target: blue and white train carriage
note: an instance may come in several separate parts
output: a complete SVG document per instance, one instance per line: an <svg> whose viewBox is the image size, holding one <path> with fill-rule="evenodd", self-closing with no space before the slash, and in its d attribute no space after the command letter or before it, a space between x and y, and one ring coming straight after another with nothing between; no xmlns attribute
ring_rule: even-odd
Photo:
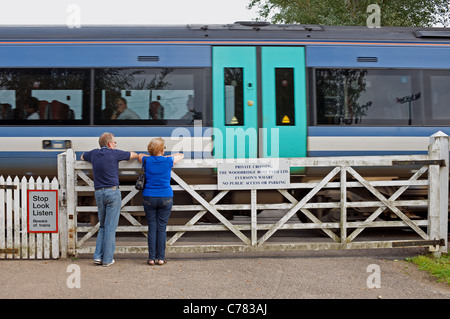
<svg viewBox="0 0 450 319"><path fill-rule="evenodd" d="M229 127L255 130L257 143L246 143L244 157L263 157L275 155L281 157L401 154L426 153L429 136L440 130L450 135L450 32L444 29L339 27L296 25L278 25L256 22L239 22L226 25L146 26L138 27L0 27L0 175L25 174L56 175L56 156L67 147L73 148L79 156L82 152L97 147L97 137L106 130L115 133L121 149L145 152L147 143L152 137L161 136L167 140L168 152L178 151L179 140L170 138L181 128L197 141L185 143L182 149L187 157L236 156L237 152L214 148L211 138L212 129L224 131ZM124 98L131 117L117 118L117 98ZM278 148L276 152L271 148L273 127L277 129Z"/></svg>

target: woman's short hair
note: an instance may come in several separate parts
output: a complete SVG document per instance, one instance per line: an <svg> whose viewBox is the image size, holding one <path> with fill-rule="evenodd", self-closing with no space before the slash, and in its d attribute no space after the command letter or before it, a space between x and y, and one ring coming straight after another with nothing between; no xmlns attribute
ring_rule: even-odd
<svg viewBox="0 0 450 319"><path fill-rule="evenodd" d="M165 143L163 139L160 137L152 139L148 145L147 149L150 155L153 156L157 156L162 153L164 153L164 148L165 150L164 143Z"/></svg>

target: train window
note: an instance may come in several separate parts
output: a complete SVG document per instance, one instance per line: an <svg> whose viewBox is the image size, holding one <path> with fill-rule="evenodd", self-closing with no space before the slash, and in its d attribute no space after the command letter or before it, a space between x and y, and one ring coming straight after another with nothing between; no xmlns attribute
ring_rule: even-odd
<svg viewBox="0 0 450 319"><path fill-rule="evenodd" d="M426 88L426 92L430 92L426 95L427 100L425 103L428 107L425 113L425 120L427 125L448 125L450 121L450 71L439 71L424 71L424 84Z"/></svg>
<svg viewBox="0 0 450 319"><path fill-rule="evenodd" d="M275 68L276 94L276 125L282 125L284 126L295 125L295 121L294 78L294 68Z"/></svg>
<svg viewBox="0 0 450 319"><path fill-rule="evenodd" d="M243 88L243 68L224 68L224 82L225 114L225 125L244 125L244 112L243 107L244 103Z"/></svg>
<svg viewBox="0 0 450 319"><path fill-rule="evenodd" d="M55 69L0 69L0 123L5 124L66 124L83 122L84 123L88 122L89 96L89 89L90 71L83 69Z"/></svg>
<svg viewBox="0 0 450 319"><path fill-rule="evenodd" d="M315 75L316 81L317 124L340 125L403 125L422 124L418 116L414 117L420 110L421 89L419 83L420 78L419 71L411 70L351 69L316 69Z"/></svg>
<svg viewBox="0 0 450 319"><path fill-rule="evenodd" d="M196 119L202 119L202 114L205 107L205 69L154 68L153 68L151 69L95 69L95 124L101 124L128 125L133 124L152 125L192 125Z"/></svg>

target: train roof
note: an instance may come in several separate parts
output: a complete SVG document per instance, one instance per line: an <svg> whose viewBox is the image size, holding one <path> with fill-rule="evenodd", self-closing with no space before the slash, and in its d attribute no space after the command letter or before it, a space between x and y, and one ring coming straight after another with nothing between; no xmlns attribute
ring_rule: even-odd
<svg viewBox="0 0 450 319"><path fill-rule="evenodd" d="M422 28L392 27L370 28L362 26L332 26L289 24L273 24L265 22L251 21L252 22L240 21L232 24L215 24L207 25L199 24L177 25L150 25L118 26L94 25L71 28L67 26L0 26L0 40L104 40L115 39L122 40L187 39L264 39L317 40L375 41L440 42L450 42L450 30L443 28Z"/></svg>

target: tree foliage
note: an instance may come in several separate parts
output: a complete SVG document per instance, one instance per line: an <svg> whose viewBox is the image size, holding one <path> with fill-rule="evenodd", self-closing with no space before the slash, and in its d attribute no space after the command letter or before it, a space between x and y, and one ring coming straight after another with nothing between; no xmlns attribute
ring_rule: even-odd
<svg viewBox="0 0 450 319"><path fill-rule="evenodd" d="M381 26L418 27L429 27L437 25L444 26L449 26L450 0L251 0L248 6L249 9L258 8L261 20L266 20L276 23L296 24L294 23L309 24L332 25L358 25L363 26L367 24L367 19L372 12L367 10L369 5L376 4L380 7Z"/></svg>

